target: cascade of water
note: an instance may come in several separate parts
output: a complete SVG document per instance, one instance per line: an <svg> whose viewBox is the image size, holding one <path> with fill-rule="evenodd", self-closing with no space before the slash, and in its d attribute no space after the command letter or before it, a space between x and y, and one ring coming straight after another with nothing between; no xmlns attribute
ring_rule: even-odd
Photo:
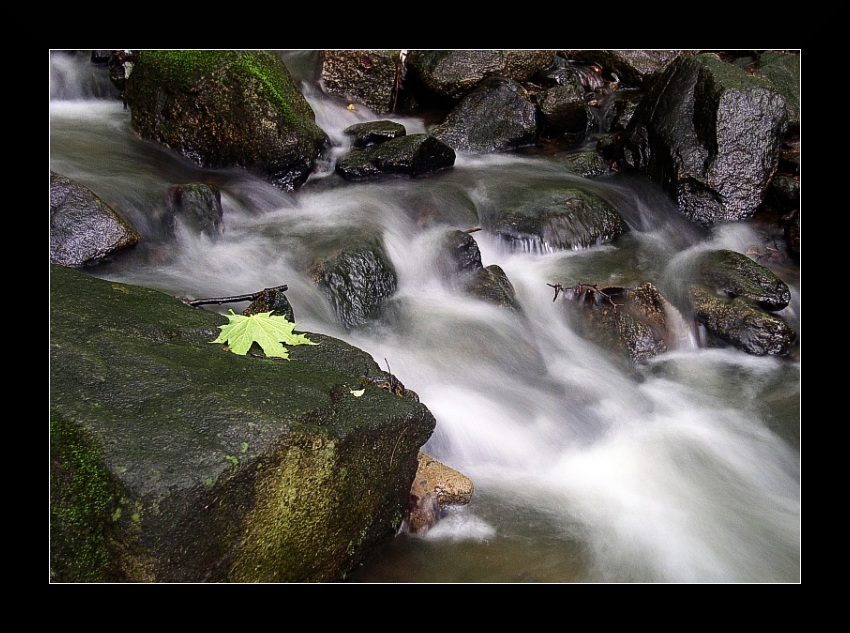
<svg viewBox="0 0 850 633"><path fill-rule="evenodd" d="M226 230L218 241L181 231L167 257L132 257L89 271L98 276L151 286L182 296L222 296L287 283L300 330L336 335L369 352L419 395L437 419L437 428L424 450L474 479L476 491L472 504L454 511L424 537L402 537L354 578L361 581L541 581L792 582L799 580L799 455L799 364L698 347L687 325L671 311L679 341L675 349L638 368L627 369L581 335L546 284L563 281L625 284L674 276L678 257L708 240L739 247L747 238L733 228L709 237L659 208L662 195L645 183L587 183L603 192L634 230L619 243L572 251L514 249L485 231L475 233L484 265L499 264L512 282L522 312L511 312L470 297L439 274L435 250L445 230L469 228L476 210L500 202L538 177L572 179L543 158L502 156L460 157L454 169L430 178L354 184L327 189L306 187L294 196L284 195L245 174L220 173ZM51 106L51 166L102 193L140 224L150 223L150 209L170 184L198 172L133 138L121 105L62 105ZM399 288L391 302L392 318L350 333L338 326L326 299L306 273L305 259L355 229L378 232L398 274ZM345 152L344 129L353 122L381 117L360 108L353 111L315 90L307 94L321 125ZM396 117L414 133L422 123Z"/></svg>

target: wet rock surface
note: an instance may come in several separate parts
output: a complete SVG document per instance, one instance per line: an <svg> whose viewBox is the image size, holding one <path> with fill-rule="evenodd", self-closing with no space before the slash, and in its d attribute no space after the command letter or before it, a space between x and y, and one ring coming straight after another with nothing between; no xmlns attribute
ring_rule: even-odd
<svg viewBox="0 0 850 633"><path fill-rule="evenodd" d="M140 238L139 234L124 218L111 208L86 186L52 171L50 177L50 218L49 257L51 263L75 267L97 264L125 249L135 246Z"/></svg>

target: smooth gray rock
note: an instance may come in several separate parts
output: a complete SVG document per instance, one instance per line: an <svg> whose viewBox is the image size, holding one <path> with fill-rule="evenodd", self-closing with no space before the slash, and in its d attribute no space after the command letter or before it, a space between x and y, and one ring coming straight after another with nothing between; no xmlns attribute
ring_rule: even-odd
<svg viewBox="0 0 850 633"><path fill-rule="evenodd" d="M49 258L51 263L65 266L78 267L96 264L138 243L140 239L138 232L124 218L105 203L87 187L55 172L50 172L50 213Z"/></svg>

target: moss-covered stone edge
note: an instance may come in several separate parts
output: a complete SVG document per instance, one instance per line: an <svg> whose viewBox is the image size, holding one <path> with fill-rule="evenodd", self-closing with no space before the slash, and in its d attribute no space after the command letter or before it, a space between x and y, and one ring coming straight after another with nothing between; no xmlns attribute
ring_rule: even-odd
<svg viewBox="0 0 850 633"><path fill-rule="evenodd" d="M301 123L289 99L281 91L282 86L297 89L283 61L273 52L261 50L146 50L138 52L137 67L145 72L156 72L157 84L172 90L192 90L193 86L214 76L223 83L240 76L257 80L261 95L274 105L287 125L297 125ZM311 109L308 114L315 119Z"/></svg>

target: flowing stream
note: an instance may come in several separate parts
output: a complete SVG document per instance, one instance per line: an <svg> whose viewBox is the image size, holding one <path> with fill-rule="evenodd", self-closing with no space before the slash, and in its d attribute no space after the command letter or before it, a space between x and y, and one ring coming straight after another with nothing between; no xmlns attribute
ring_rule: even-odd
<svg viewBox="0 0 850 633"><path fill-rule="evenodd" d="M96 84L87 56L51 55L50 98L50 168L87 186L138 228L143 243L110 263L86 270L93 275L196 298L240 294L287 283L299 331L334 335L364 350L419 395L438 422L424 451L474 480L472 503L455 509L423 537L401 534L350 578L354 582L800 582L800 362L699 346L698 337L684 321L676 348L633 370L581 336L549 284L586 282L632 287L650 279L663 291L672 284L682 260L702 248L727 248L743 252L758 239L745 223L704 231L681 219L667 198L649 181L620 177L583 181L613 203L632 230L614 243L580 250L547 252L531 244L513 251L485 231L474 233L485 265L501 265L515 288L522 313L498 308L462 293L439 275L435 249L445 230L476 227L480 213L539 183L577 180L549 157L524 152L476 157L459 155L454 168L429 177L347 184L332 173L334 156L297 194L288 195L239 170L205 170L132 134L129 111ZM305 268L307 254L361 232L381 235L400 282L385 319L350 333L337 324L330 305ZM225 231L216 241L182 230L168 240L158 224L170 185L200 180L221 188ZM413 133L426 130L423 121L413 117L385 117L323 95L317 88L313 53L283 54L317 114L317 122L345 152L343 129L355 122L393 118ZM777 270L792 289L792 303L780 314L799 327L799 277ZM244 309L247 303L208 307L221 312Z"/></svg>

